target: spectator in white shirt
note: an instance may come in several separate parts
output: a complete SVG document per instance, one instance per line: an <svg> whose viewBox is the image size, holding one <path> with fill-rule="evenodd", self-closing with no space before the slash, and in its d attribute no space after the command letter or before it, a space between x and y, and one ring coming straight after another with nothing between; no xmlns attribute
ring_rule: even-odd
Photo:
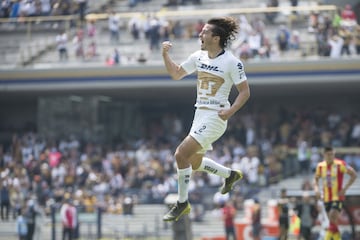
<svg viewBox="0 0 360 240"><path fill-rule="evenodd" d="M340 36L336 35L335 35L329 39L328 42L328 43L331 47L330 54L330 58L339 58L341 55L342 48L344 43L344 41Z"/></svg>
<svg viewBox="0 0 360 240"><path fill-rule="evenodd" d="M118 15L113 11L112 11L108 19L108 25L110 33L110 42L114 44L117 44L119 41L119 36L120 32L119 31L120 23L120 19Z"/></svg>
<svg viewBox="0 0 360 240"><path fill-rule="evenodd" d="M259 50L261 47L261 36L258 32L254 31L253 30L249 36L248 35L248 40L247 38L251 51L252 58L253 57L257 57L259 52Z"/></svg>
<svg viewBox="0 0 360 240"><path fill-rule="evenodd" d="M256 187L258 184L258 180L259 176L258 173L260 162L260 161L257 155L257 151L256 147L252 146L250 146L247 151L248 154L241 159L240 166L241 164L240 170L246 175L249 185Z"/></svg>
<svg viewBox="0 0 360 240"><path fill-rule="evenodd" d="M62 61L66 61L68 59L67 44L67 36L66 32L61 32L63 33L59 33L56 37L57 48L59 53L59 60Z"/></svg>

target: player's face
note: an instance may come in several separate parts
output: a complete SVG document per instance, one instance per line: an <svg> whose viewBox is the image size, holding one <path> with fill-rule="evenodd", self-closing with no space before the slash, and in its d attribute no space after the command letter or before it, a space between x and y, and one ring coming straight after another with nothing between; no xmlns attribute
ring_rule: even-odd
<svg viewBox="0 0 360 240"><path fill-rule="evenodd" d="M328 164L329 162L329 164L333 162L335 155L335 154L334 150L329 150L331 151L325 151L324 154L324 159Z"/></svg>
<svg viewBox="0 0 360 240"><path fill-rule="evenodd" d="M199 37L201 45L201 50L209 50L209 48L213 45L214 39L214 37L212 31L212 25L208 24L205 24L202 30L199 34Z"/></svg>

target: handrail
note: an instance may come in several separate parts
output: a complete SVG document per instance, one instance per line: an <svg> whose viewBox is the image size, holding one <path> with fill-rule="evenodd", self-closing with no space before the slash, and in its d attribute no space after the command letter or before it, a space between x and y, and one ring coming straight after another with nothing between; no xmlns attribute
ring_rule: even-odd
<svg viewBox="0 0 360 240"><path fill-rule="evenodd" d="M35 16L27 17L9 18L0 18L0 23L26 23L31 22L31 23L35 22L56 21L65 21L77 19L80 17L77 15L60 15L58 16Z"/></svg>
<svg viewBox="0 0 360 240"><path fill-rule="evenodd" d="M334 148L337 155L338 154L360 154L360 147L338 147ZM289 151L290 154L297 154L298 150L297 148L290 148Z"/></svg>

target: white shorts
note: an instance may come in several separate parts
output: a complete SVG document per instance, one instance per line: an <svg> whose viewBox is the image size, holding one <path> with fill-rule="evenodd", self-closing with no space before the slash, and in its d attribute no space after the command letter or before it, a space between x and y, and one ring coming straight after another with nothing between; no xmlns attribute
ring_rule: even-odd
<svg viewBox="0 0 360 240"><path fill-rule="evenodd" d="M189 135L193 137L202 147L202 148L198 153L204 154L207 150L212 150L212 143L219 139L224 133L227 127L227 121L222 120L218 115L218 111L216 110L200 109L196 109L193 122L190 131Z"/></svg>

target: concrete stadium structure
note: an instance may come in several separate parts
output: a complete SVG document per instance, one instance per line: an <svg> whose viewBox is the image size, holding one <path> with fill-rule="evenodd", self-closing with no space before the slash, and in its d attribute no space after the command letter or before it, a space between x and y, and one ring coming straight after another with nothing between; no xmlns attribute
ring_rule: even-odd
<svg viewBox="0 0 360 240"><path fill-rule="evenodd" d="M74 67L43 69L18 69L2 70L0 76L0 116L2 120L0 127L4 129L10 123L21 129L24 122L32 122L36 125L38 109L38 101L42 98L70 96L99 96L123 102L151 103L154 105L168 103L191 106L195 98L195 90L196 82L194 74L181 81L172 81L166 72L164 66L154 65L144 65L142 66L95 67ZM360 58L343 58L338 60L326 59L317 59L302 61L298 60L288 61L256 61L245 63L246 70L250 84L252 96L251 100L252 104L263 104L294 103L310 104L321 103L343 105L342 108L350 107L354 109L359 109L360 97L359 91L360 87ZM18 119L23 119L17 126Z"/></svg>

